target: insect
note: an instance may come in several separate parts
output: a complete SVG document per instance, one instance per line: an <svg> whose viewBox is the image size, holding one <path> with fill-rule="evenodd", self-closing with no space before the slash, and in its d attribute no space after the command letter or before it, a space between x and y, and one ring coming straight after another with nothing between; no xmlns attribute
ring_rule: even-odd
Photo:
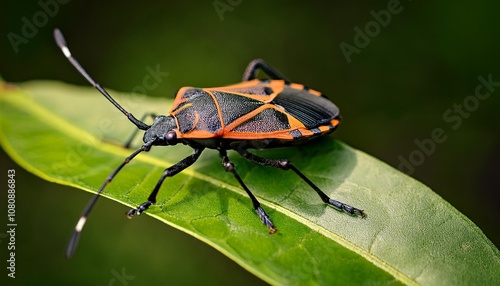
<svg viewBox="0 0 500 286"><path fill-rule="evenodd" d="M246 159L260 165L293 171L316 192L324 203L353 215L365 216L364 211L330 198L287 159L269 159L260 157L247 150L290 146L304 143L314 138L333 132L341 121L338 107L319 92L298 84L289 82L277 71L259 59L250 62L243 75L243 82L233 85L214 88L201 88L183 87L178 91L172 107L167 115L154 116L154 122L149 125L138 119L117 103L101 85L95 82L72 55L60 30L54 29L55 41L65 56L81 75L131 121L140 130L144 130L143 145L127 157L107 178L84 210L75 228L65 255L69 257L74 253L80 234L91 211L100 195L121 169L140 153L149 151L153 146L169 146L181 143L192 148L194 153L165 170L145 202L126 213L129 218L139 215L156 202L157 195L165 179L175 175L192 165L206 148L218 150L224 170L231 173L248 195L259 218L272 234L276 232L276 227L251 191L244 183L227 154L227 150L234 150ZM268 80L256 79L259 70L268 75Z"/></svg>

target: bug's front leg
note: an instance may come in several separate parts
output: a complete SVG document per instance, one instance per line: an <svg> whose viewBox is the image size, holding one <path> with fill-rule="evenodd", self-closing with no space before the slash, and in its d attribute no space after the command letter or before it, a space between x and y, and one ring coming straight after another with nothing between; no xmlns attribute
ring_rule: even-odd
<svg viewBox="0 0 500 286"><path fill-rule="evenodd" d="M157 183L155 187L149 196L147 202L141 204L137 209L132 209L126 213L128 217L132 219L133 215L139 215L146 210L153 204L156 203L156 197L161 186L166 177L172 177L193 164L199 157L204 149L205 148L194 148L194 153L172 166L166 169L165 170Z"/></svg>
<svg viewBox="0 0 500 286"><path fill-rule="evenodd" d="M236 171L233 164L228 157L226 150L221 149L223 150L219 150L220 155L222 159L222 165L227 172L231 172L241 186L246 192L250 198L257 213L263 224L267 226L271 234L276 232L277 230L269 217L261 206L259 202L256 198L244 183L241 178Z"/></svg>

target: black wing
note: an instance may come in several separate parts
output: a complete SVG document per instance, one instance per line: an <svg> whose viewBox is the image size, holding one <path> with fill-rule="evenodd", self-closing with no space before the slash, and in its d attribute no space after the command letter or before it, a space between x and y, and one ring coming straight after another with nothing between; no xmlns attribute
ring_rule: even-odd
<svg viewBox="0 0 500 286"><path fill-rule="evenodd" d="M318 127L327 123L338 116L339 116L339 108L324 96L318 96L310 93L305 89L301 90L288 87L285 87L283 91L275 97L271 103L283 107L287 112L305 125L309 129Z"/></svg>

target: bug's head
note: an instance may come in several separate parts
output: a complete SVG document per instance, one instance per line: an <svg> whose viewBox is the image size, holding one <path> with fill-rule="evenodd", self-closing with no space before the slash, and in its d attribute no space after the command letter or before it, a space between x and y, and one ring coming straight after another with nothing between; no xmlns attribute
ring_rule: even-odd
<svg viewBox="0 0 500 286"><path fill-rule="evenodd" d="M175 145L178 143L177 134L175 130L177 127L175 120L172 116L162 116L155 117L153 124L146 131L143 138L144 143L153 141L155 145L165 146L166 145Z"/></svg>

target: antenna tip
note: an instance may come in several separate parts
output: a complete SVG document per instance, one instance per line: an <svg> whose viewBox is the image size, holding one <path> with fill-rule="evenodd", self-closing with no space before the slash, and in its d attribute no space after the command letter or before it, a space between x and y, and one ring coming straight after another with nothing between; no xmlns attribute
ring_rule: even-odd
<svg viewBox="0 0 500 286"><path fill-rule="evenodd" d="M76 226L68 244L66 252L66 258L70 259L73 255L77 246L80 234L86 222L87 218L86 216L82 216L79 220Z"/></svg>
<svg viewBox="0 0 500 286"><path fill-rule="evenodd" d="M55 28L53 33L54 37L55 40L59 47L60 46L66 46L66 43L63 35L61 31L57 28Z"/></svg>
<svg viewBox="0 0 500 286"><path fill-rule="evenodd" d="M67 46L66 41L61 31L57 28L55 28L54 31L54 38L56 42L56 43L63 52L64 54L67 58L71 57L71 54Z"/></svg>
<svg viewBox="0 0 500 286"><path fill-rule="evenodd" d="M73 256L74 253L79 240L80 232L79 232L75 230L72 235L68 244L66 251L66 258L69 259Z"/></svg>

